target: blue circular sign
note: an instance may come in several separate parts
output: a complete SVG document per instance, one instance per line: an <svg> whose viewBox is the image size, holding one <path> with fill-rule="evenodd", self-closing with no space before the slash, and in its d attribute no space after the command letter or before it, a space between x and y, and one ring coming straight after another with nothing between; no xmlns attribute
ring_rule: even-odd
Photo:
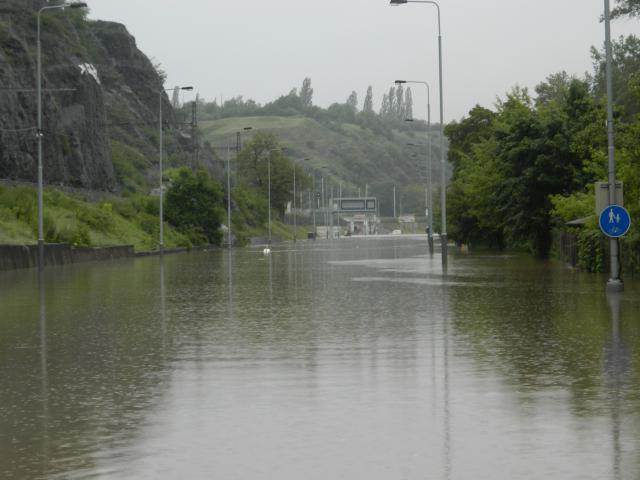
<svg viewBox="0 0 640 480"><path fill-rule="evenodd" d="M631 223L629 212L624 207L617 205L610 205L601 212L599 219L599 224L603 233L608 236L614 238L622 237L629 231Z"/></svg>

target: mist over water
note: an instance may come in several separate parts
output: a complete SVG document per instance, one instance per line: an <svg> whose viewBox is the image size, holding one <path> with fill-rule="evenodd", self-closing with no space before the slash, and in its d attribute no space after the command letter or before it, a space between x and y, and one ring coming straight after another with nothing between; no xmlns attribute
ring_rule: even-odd
<svg viewBox="0 0 640 480"><path fill-rule="evenodd" d="M640 389L638 380L640 288L628 277L624 296L606 298L603 277L569 270L563 266L511 255L453 256L446 276L442 274L439 255L428 257L424 239L368 238L278 246L268 258L256 249L220 250L122 262L48 269L40 280L33 271L0 274L0 477L5 478L223 479L432 478L454 479L637 478L640 473L639 443Z"/></svg>

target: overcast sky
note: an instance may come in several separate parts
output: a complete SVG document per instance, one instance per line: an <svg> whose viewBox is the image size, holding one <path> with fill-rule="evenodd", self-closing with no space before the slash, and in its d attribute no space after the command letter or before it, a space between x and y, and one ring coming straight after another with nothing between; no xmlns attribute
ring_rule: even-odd
<svg viewBox="0 0 640 480"><path fill-rule="evenodd" d="M315 104L325 107L334 102L344 102L352 90L357 91L360 107L368 85L373 85L375 109L379 108L382 95L398 77L431 83L432 119L438 119L438 84L437 15L435 7L427 4L413 4L391 7L388 0L267 0L89 0L90 18L117 21L125 24L143 52L161 64L168 75L167 86L193 85L198 93L208 101L241 95L263 104L300 86L304 77L311 77ZM445 121L462 118L476 103L492 108L496 98L517 84L531 89L550 74L563 70L580 76L591 69L590 45L602 46L604 39L604 26L599 21L603 6L603 0L441 0L444 62L444 99ZM613 37L640 31L640 21L618 20L612 26ZM414 85L415 117L426 118L426 89Z"/></svg>

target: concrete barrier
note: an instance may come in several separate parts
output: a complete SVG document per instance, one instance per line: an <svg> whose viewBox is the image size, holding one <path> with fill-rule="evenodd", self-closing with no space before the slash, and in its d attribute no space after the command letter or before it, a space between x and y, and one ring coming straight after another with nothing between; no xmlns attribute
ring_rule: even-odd
<svg viewBox="0 0 640 480"><path fill-rule="evenodd" d="M268 236L262 236L258 237L251 237L250 239L250 243L252 246L267 245L268 243ZM272 244L282 243L283 239L279 236L273 236L272 234Z"/></svg>
<svg viewBox="0 0 640 480"><path fill-rule="evenodd" d="M46 244L44 250L44 260L45 266L53 266L84 262L112 260L117 259L132 258L136 255L132 245L105 247L79 247L75 248L67 244ZM38 264L38 245L0 245L0 271L30 268L36 268Z"/></svg>

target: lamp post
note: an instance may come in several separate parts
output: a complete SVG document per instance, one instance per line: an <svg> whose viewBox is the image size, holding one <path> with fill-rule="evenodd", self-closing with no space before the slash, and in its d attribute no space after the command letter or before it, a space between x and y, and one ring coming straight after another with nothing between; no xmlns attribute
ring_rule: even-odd
<svg viewBox="0 0 640 480"><path fill-rule="evenodd" d="M327 206L325 192L324 175L325 174L321 173L321 184L322 198L323 218L325 233L328 239L328 234L327 227L328 229ZM328 166L322 166L321 169L328 171Z"/></svg>
<svg viewBox="0 0 640 480"><path fill-rule="evenodd" d="M427 199L428 221L428 242L430 255L433 255L434 251L433 238L433 210L432 187L432 159L430 131L431 120L430 97L430 86L426 81L406 80L396 80L395 83L397 85L406 83L421 84L425 86L427 90L427 167ZM407 121L413 121L413 119L407 119Z"/></svg>
<svg viewBox="0 0 640 480"><path fill-rule="evenodd" d="M77 2L75 3L65 3L57 5L44 6L38 10L37 15L37 130L36 135L37 139L38 163L38 170L37 174L38 178L38 262L40 270L44 269L44 239L43 216L43 156L42 139L43 135L42 114L42 71L41 48L41 16L44 11L48 10L70 8L83 8L88 6L83 2Z"/></svg>
<svg viewBox="0 0 640 480"><path fill-rule="evenodd" d="M298 242L297 241L297 223L296 200L296 163L294 160L293 171L293 201L292 205L294 218L294 243ZM303 161L308 161L310 158L304 158Z"/></svg>
<svg viewBox="0 0 640 480"><path fill-rule="evenodd" d="M269 155L268 160L268 247L270 248L272 241L271 214L271 157L272 153L277 152L283 152L285 149L282 147L276 147L278 148L269 149L268 151Z"/></svg>
<svg viewBox="0 0 640 480"><path fill-rule="evenodd" d="M618 204L616 188L616 170L613 117L613 96L612 73L612 53L610 19L610 0L604 0L605 45L606 53L606 79L607 101L607 125L608 147L608 171L609 193L609 204L613 205ZM607 292L622 292L625 288L620 276L619 249L618 238L610 238L610 259L611 269L610 278L607 283Z"/></svg>
<svg viewBox="0 0 640 480"><path fill-rule="evenodd" d="M271 217L271 167L270 169L271 163L271 155L272 151L269 152L268 167L268 246L270 247L272 243L272 238Z"/></svg>
<svg viewBox="0 0 640 480"><path fill-rule="evenodd" d="M444 149L443 88L442 49L441 22L441 16L440 7L437 2L429 0L390 0L390 5L400 5L408 3L417 3L430 4L436 7L437 11L438 33L439 72L439 86L440 108L440 140L441 162L441 232L440 232L442 248L442 264L445 269L447 265L447 241L446 218L446 165Z"/></svg>
<svg viewBox="0 0 640 480"><path fill-rule="evenodd" d="M172 91L175 89L162 89L158 91L159 99L159 223L160 230L159 233L159 247L161 256L164 252L164 236L163 213L163 112L162 108L163 100L163 96L166 91ZM189 86L185 87L178 87L182 90L189 91L193 90L193 86Z"/></svg>
<svg viewBox="0 0 640 480"><path fill-rule="evenodd" d="M230 148L228 142L227 144L227 202L227 208L228 248L232 248L233 244L232 239L231 212L231 192L230 169ZM236 151L238 155L241 148L241 130L236 133L237 142L236 145ZM242 131L247 131L252 130L252 127L244 127Z"/></svg>
<svg viewBox="0 0 640 480"><path fill-rule="evenodd" d="M311 175L312 183L312 187L309 191L309 211L313 218L313 240L316 241L316 222L315 213L316 215L315 206L315 175ZM305 170L305 174L309 175L309 170ZM310 158L305 158L304 161L310 161ZM313 192L313 199L312 196L312 190Z"/></svg>

